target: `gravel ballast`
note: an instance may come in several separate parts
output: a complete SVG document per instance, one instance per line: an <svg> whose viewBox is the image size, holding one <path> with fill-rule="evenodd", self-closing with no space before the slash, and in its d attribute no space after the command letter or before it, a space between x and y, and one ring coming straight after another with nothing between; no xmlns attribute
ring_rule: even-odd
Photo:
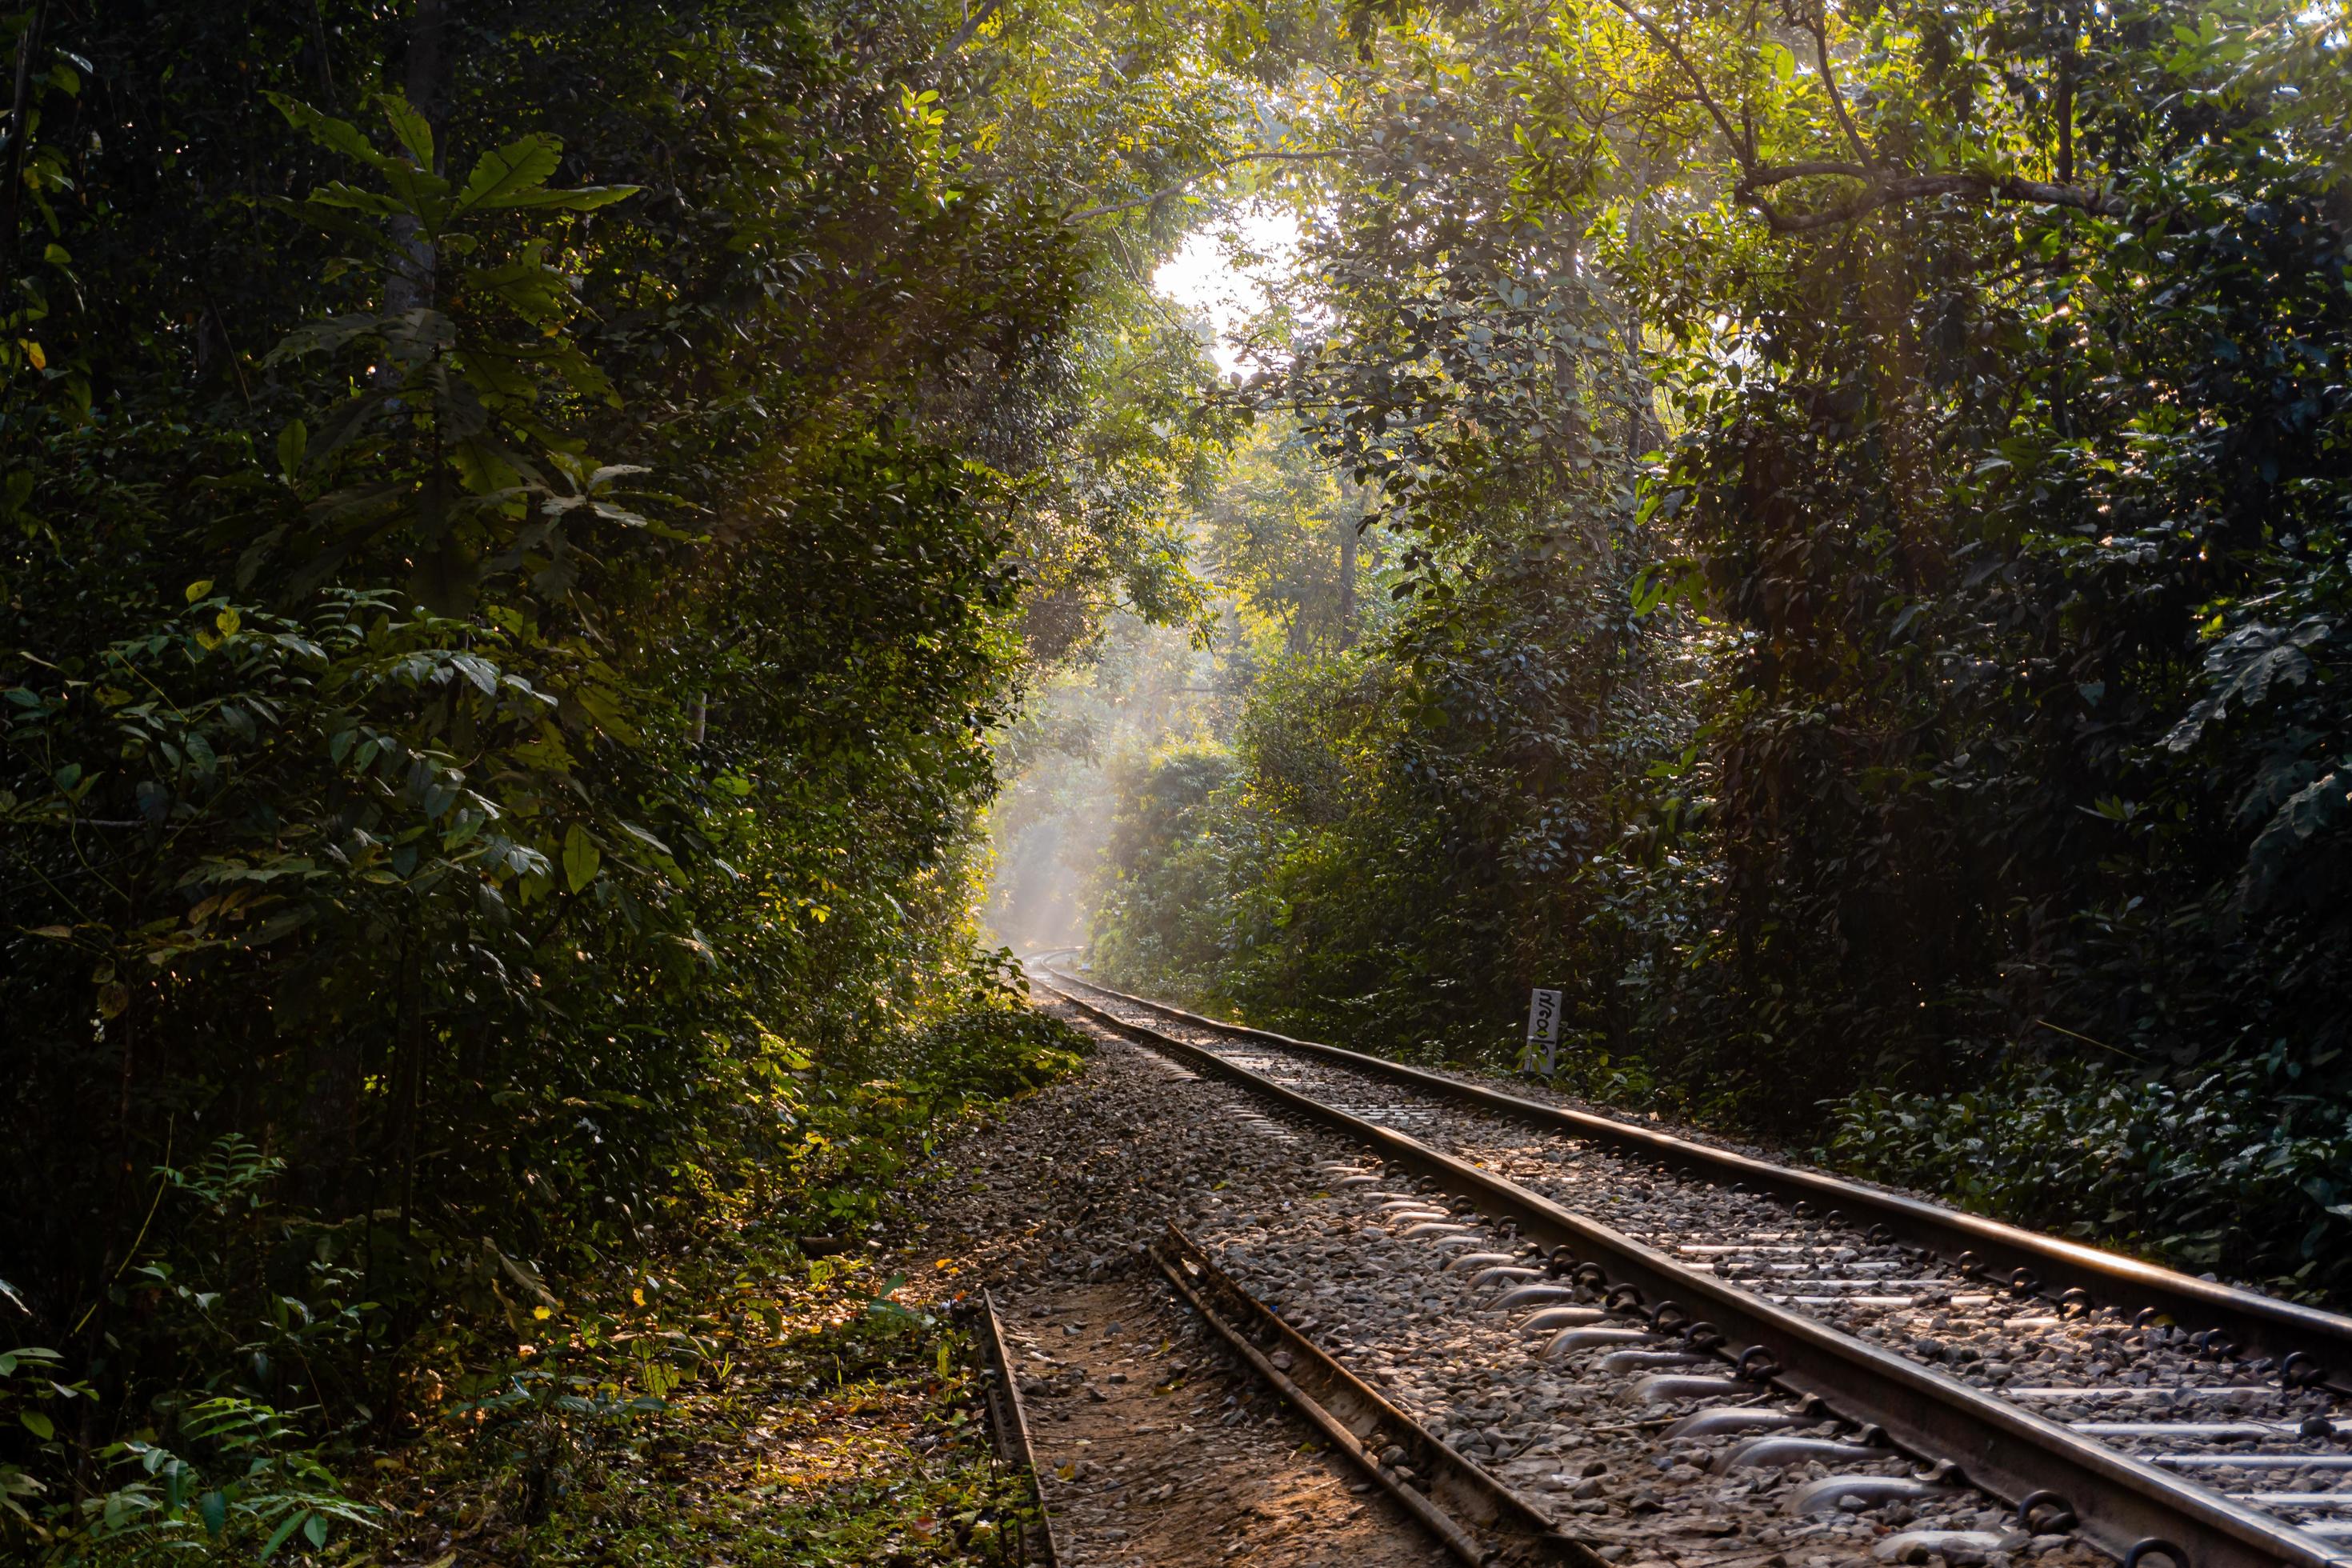
<svg viewBox="0 0 2352 1568"><path fill-rule="evenodd" d="M1641 1403L1640 1376L1611 1358L1672 1353L1665 1344L1610 1344L1546 1359L1517 1312L1495 1309L1497 1289L1447 1264L1468 1252L1513 1257L1519 1244L1450 1213L1436 1194L1389 1175L1335 1134L1277 1122L1254 1097L1097 1029L1101 1045L1083 1077L1032 1098L939 1156L917 1245L972 1258L1007 1301L1010 1325L1033 1340L1013 1353L1053 1355L1073 1394L1030 1403L1045 1481L1077 1563L1372 1561L1360 1541L1327 1559L1324 1538L1362 1521L1380 1539L1409 1541L1433 1563L1436 1548L1386 1523L1387 1503L1327 1458L1328 1482L1276 1469L1273 1449L1247 1447L1251 1433L1278 1434L1279 1453L1295 1458L1305 1425L1268 1407L1243 1373L1171 1324L1190 1321L1140 1250L1171 1220L1208 1248L1230 1275L1465 1455L1512 1486L1613 1563L1810 1568L1887 1559L2006 1566L2030 1558L2059 1568L2105 1561L2070 1536L2018 1531L2005 1509L1973 1491L1881 1504L1854 1495L1817 1514L1787 1511L1794 1493L1828 1475L1906 1476L1899 1458L1725 1471L1717 1467L1740 1436L1667 1439L1663 1431L1694 1402ZM1293 1529L1258 1530L1220 1500L1255 1487ZM1780 1435L1854 1438L1816 1420ZM1126 1315L1148 1310L1153 1343L1147 1352ZM1174 1360L1194 1382L1137 1398L1175 1380ZM1203 1533L1197 1515L1243 1528ZM1213 1398L1195 1394L1216 1366Z"/></svg>

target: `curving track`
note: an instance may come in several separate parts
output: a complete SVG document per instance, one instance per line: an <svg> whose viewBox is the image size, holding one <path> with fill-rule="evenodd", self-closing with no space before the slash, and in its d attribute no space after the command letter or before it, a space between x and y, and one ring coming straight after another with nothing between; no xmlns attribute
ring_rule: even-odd
<svg viewBox="0 0 2352 1568"><path fill-rule="evenodd" d="M1416 1244L1454 1247L1486 1296L1521 1310L1539 1360L1610 1363L1629 1379L1627 1396L1680 1415L1676 1436L1749 1435L1718 1458L1730 1468L1845 1465L1819 1478L1827 1506L1930 1504L1958 1476L2008 1501L2042 1541L2071 1515L2082 1537L2126 1562L2165 1558L2189 1568L2280 1563L2323 1568L2352 1565L2352 1414L2339 1369L2352 1363L2352 1321L1855 1184L1335 1048L1244 1029L1054 974L1049 983L1083 1013L1127 1038L1217 1073L1369 1147L1384 1164L1348 1182L1367 1189L1402 1171L1423 1178L1380 1201ZM1895 1555L1980 1556L1995 1545L1981 1531L1895 1542ZM1820 1419L1809 1398L1852 1418L1843 1436L1790 1436ZM1895 1454L1948 1467L1924 1478L1887 1471Z"/></svg>

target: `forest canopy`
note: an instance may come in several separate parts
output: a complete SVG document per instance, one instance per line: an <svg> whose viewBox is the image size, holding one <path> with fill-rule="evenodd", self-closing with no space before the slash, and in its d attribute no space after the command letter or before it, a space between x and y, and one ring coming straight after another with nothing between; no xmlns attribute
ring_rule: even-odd
<svg viewBox="0 0 2352 1568"><path fill-rule="evenodd" d="M0 1528L50 1542L312 1544L358 1516L294 1471L222 1489L251 1451L299 1454L323 1431L383 1442L503 1381L568 1283L627 1281L637 1258L711 1215L746 1214L782 1238L866 1226L892 1165L962 1100L1013 1090L1066 1056L1007 1006L1014 982L972 925L992 735L1034 669L1086 644L1109 605L1181 619L1199 595L1171 510L1236 416L1194 342L1139 280L1182 216L1125 204L1223 155L1262 71L1219 10L434 0L237 7L37 3L11 16L0 549L0 985L8 1137L0 1141L0 1343L39 1349L0 1358Z"/></svg>

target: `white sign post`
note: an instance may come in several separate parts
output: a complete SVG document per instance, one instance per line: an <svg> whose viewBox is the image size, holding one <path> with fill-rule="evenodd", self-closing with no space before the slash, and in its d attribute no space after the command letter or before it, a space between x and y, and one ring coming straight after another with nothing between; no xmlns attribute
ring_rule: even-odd
<svg viewBox="0 0 2352 1568"><path fill-rule="evenodd" d="M1532 990L1526 1044L1521 1065L1521 1072L1549 1078L1556 1073L1558 1043L1559 1036L1562 994L1559 990L1538 988Z"/></svg>

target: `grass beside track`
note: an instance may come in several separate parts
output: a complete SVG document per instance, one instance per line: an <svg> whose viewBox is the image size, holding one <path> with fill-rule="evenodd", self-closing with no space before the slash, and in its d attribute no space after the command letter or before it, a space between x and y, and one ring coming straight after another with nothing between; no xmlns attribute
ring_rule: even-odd
<svg viewBox="0 0 2352 1568"><path fill-rule="evenodd" d="M514 1352L488 1363L421 1370L414 1406L439 1412L415 1441L363 1456L367 1499L385 1510L387 1529L335 1542L320 1560L383 1565L501 1563L767 1568L943 1568L1018 1562L1020 1528L1034 1515L1027 1481L996 1462L985 1423L971 1337L945 1310L950 1299L981 1283L958 1257L927 1257L920 1277L888 1274L852 1229L847 1251L815 1257L782 1231L807 1229L804 1215L745 1214L717 1205L625 1275L579 1284L560 1310L534 1309ZM1034 1051L1018 1079L996 1081L934 1120L887 1120L875 1130L886 1155L836 1173L823 1196L827 1213L881 1218L858 1227L870 1241L904 1240L923 1154L954 1133L972 1133L1017 1083L1024 1092L1080 1070L1086 1043L1075 1032L1056 1031L1071 1048Z"/></svg>
<svg viewBox="0 0 2352 1568"><path fill-rule="evenodd" d="M965 1334L935 1311L896 1306L872 1269L775 1260L775 1268L709 1268L707 1259L687 1259L664 1279L664 1304L624 1346L681 1333L716 1351L695 1363L669 1352L680 1374L658 1413L600 1421L512 1411L478 1424L461 1408L413 1445L374 1458L373 1500L392 1512L393 1525L348 1561L383 1563L527 1563L536 1564L952 1565L1007 1563L1029 1503L1026 1484L994 1463ZM951 1290L960 1281L951 1262L924 1291ZM755 1302L748 1331L714 1331Z"/></svg>

